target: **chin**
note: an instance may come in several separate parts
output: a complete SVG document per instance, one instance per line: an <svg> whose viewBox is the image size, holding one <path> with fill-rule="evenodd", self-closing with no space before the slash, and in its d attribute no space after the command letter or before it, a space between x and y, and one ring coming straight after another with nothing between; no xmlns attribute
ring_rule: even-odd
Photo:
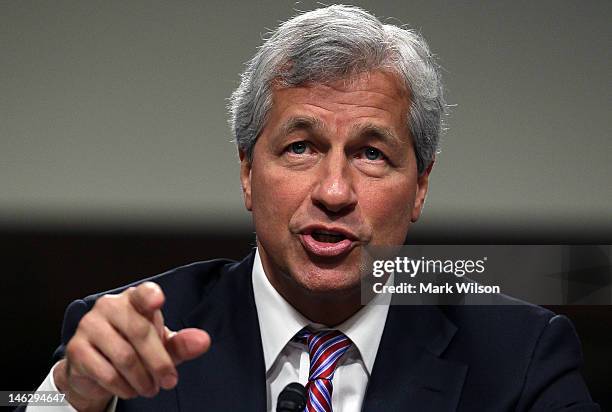
<svg viewBox="0 0 612 412"><path fill-rule="evenodd" d="M329 295L336 298L346 295L352 295L359 292L360 288L360 274L358 265L341 265L337 267L323 267L310 261L309 264L304 265L294 271L291 276L296 283L309 294L322 296Z"/></svg>

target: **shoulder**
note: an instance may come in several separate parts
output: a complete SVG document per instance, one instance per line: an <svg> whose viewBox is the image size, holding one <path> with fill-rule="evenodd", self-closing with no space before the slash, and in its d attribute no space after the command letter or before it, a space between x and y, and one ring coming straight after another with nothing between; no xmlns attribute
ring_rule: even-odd
<svg viewBox="0 0 612 412"><path fill-rule="evenodd" d="M251 274L254 253L251 253L240 262L227 259L218 259L193 263L178 267L160 274L139 280L123 286L90 295L74 301L67 307L64 318L62 330L62 342L67 342L74 333L80 320L93 306L100 297L109 294L118 294L131 287L149 281L154 282L160 286L165 296L165 301L162 311L166 322L169 327L176 327L176 323L206 299L206 297L214 291L217 296L230 296L235 289L248 287Z"/></svg>
<svg viewBox="0 0 612 412"><path fill-rule="evenodd" d="M443 309L446 315L457 327L455 335L444 356L449 359L464 363L470 366L465 385L481 395L471 397L479 402L495 402L501 399L515 405L517 410L527 410L544 405L560 407L571 404L591 405L591 400L579 370L582 364L582 353L579 339L570 320L545 308L500 296L496 305L482 306L463 306L447 307ZM486 394L479 389L488 388ZM597 410L590 407L584 410Z"/></svg>
<svg viewBox="0 0 612 412"><path fill-rule="evenodd" d="M82 300L90 307L100 297L107 294L119 294L127 289L149 281L158 284L164 293L166 300L164 306L166 310L170 309L179 310L197 303L212 289L216 287L224 276L231 276L236 274L234 269L238 266L238 262L227 259L216 259L212 260L196 262L184 265L153 276L148 277L110 290L104 291L87 296Z"/></svg>
<svg viewBox="0 0 612 412"><path fill-rule="evenodd" d="M550 330L560 328L565 332L577 338L571 322L565 317L545 308L517 300L500 294L492 304L479 306L452 306L444 307L443 311L449 320L458 327L453 342L457 347L468 348L467 353L471 352L470 348L478 350L480 358L484 354L505 359L528 359L532 357L539 342Z"/></svg>
<svg viewBox="0 0 612 412"><path fill-rule="evenodd" d="M495 295L491 301L484 305L459 305L443 307L443 311L447 317L461 329L472 334L490 334L494 331L516 332L530 330L537 334L549 321L557 315L553 312L543 307L524 302L504 295Z"/></svg>

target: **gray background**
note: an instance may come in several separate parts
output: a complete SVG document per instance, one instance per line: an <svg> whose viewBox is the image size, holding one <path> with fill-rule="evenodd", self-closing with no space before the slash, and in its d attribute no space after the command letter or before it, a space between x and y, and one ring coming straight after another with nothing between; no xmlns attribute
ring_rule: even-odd
<svg viewBox="0 0 612 412"><path fill-rule="evenodd" d="M267 31L292 15L295 9L309 10L317 3L270 1L257 2L59 1L1 1L0 10L0 223L23 227L45 225L112 225L189 230L221 225L227 229L247 229L250 217L243 209L238 182L237 159L226 122L226 99L238 83L238 74ZM558 228L584 232L612 229L609 217L612 209L610 114L611 30L612 2L549 1L464 2L428 1L354 1L387 21L406 23L422 32L443 65L449 103L455 104L431 182L431 191L419 230L443 227L450 231L467 227L477 230Z"/></svg>

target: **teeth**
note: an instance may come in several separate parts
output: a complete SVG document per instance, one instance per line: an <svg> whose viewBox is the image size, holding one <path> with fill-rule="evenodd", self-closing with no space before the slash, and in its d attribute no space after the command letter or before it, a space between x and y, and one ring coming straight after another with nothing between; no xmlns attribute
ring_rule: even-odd
<svg viewBox="0 0 612 412"><path fill-rule="evenodd" d="M318 230L313 233L315 233L325 235L342 236L340 233L336 232L322 230Z"/></svg>
<svg viewBox="0 0 612 412"><path fill-rule="evenodd" d="M345 239L345 236L336 232L322 231L317 231L312 233L312 237L316 240L320 242L329 243L337 243Z"/></svg>

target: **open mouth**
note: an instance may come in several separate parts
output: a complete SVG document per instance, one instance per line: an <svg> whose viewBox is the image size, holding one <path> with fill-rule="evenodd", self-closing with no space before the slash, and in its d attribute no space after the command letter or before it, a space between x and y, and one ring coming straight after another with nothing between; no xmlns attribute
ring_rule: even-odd
<svg viewBox="0 0 612 412"><path fill-rule="evenodd" d="M324 243L338 243L348 238L340 233L321 230L316 230L311 233L311 235L316 241Z"/></svg>
<svg viewBox="0 0 612 412"><path fill-rule="evenodd" d="M307 251L314 255L325 257L333 257L343 255L351 250L356 245L356 239L343 231L327 230L320 228L313 228L310 230L306 229L300 236L302 244Z"/></svg>

